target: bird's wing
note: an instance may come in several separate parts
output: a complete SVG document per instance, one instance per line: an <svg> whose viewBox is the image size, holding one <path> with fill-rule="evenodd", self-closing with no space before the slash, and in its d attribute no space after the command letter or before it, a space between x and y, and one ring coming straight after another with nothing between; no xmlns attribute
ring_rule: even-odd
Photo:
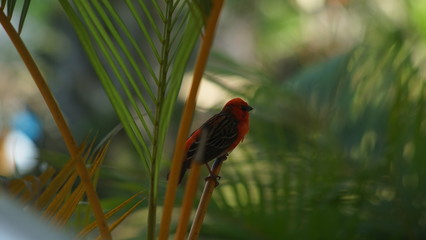
<svg viewBox="0 0 426 240"><path fill-rule="evenodd" d="M197 133L198 136L189 148L186 156L186 160L192 161L195 156L198 149L202 142L205 142L205 146L203 150L203 155L202 162L206 163L222 155L227 152L229 148L237 139L238 135L238 131L237 122L232 115L221 113L215 115L200 127L200 132L196 131L193 134ZM207 139L203 140L204 136Z"/></svg>

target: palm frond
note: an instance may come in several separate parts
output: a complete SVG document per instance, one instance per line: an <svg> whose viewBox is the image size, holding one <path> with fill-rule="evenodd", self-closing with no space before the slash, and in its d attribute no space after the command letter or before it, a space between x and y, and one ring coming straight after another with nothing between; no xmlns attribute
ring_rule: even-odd
<svg viewBox="0 0 426 240"><path fill-rule="evenodd" d="M77 208L82 202L84 195L84 186L82 182L77 183L78 175L74 168L75 162L69 161L58 173L52 168L48 168L38 176L27 176L21 179L14 179L6 184L6 188L10 194L22 202L35 207L41 211L41 215L50 220L56 226L61 227L68 223L72 217L77 213ZM83 145L82 150L84 150L83 159L86 159L86 164L90 165L89 173L92 178L95 178L95 173L98 172L105 156L109 146L109 142L107 142L96 152L92 151L95 141L91 141L91 143L85 147ZM141 193L137 193L106 214L104 218L108 219L129 204L136 197ZM110 231L115 227L117 223L122 221L142 202L140 201L133 205L130 209L120 216L115 224L110 227ZM97 223L93 222L85 227L80 234L85 235L97 227Z"/></svg>
<svg viewBox="0 0 426 240"><path fill-rule="evenodd" d="M164 143L173 109L184 73L193 48L199 35L203 16L192 1L167 1L159 3L155 1L134 1L126 0L123 7L119 10L106 0L99 0L90 2L77 0L73 1L61 0L61 4L71 20L85 50L127 134L140 158L144 163L150 178L151 188L149 202L150 209L149 213L150 223L154 221L159 168L159 161L162 157ZM148 226L148 234L152 235L152 226ZM138 116L136 120L132 115Z"/></svg>
<svg viewBox="0 0 426 240"><path fill-rule="evenodd" d="M3 11L6 9L5 15L10 22L16 9L16 5L17 1L15 0L2 0L0 6L0 10ZM19 18L18 30L18 34L21 34L24 24L29 8L31 1L32 0L25 0L22 5L22 9L20 10L21 12Z"/></svg>
<svg viewBox="0 0 426 240"><path fill-rule="evenodd" d="M18 33L12 25L10 20L11 14L9 18L0 10L0 22L17 50L31 75L46 103L64 140L68 150L72 158L76 162L75 166L83 184L85 185L85 189L87 196L96 218L101 232L104 238L109 239L111 238L104 218L102 212L98 197L80 155L76 142L60 109L45 80L37 65L20 37Z"/></svg>
<svg viewBox="0 0 426 240"><path fill-rule="evenodd" d="M23 5L21 13L20 18L18 29L18 33L21 34L28 11L30 4L31 0L25 0L24 4Z"/></svg>
<svg viewBox="0 0 426 240"><path fill-rule="evenodd" d="M92 2L80 1L74 1L72 5L66 1L61 1L65 10L69 15L96 70L121 120L126 131L139 154L144 161L147 169L151 169L150 162L153 154L150 149L154 138L154 130L155 120L162 112L156 113L152 109L164 109L166 116L170 116L187 62L194 46L201 26L193 14L189 14L188 3L184 4L177 2L169 8L169 17L165 13L167 7L161 7L154 1L150 2L140 1L136 3L132 1L126 1L127 9L119 12L107 1L96 1ZM125 22L122 16L127 13L134 18ZM144 44L138 44L138 36L143 36ZM138 116L138 121L132 119L132 111ZM160 94L167 97L165 102L158 98ZM160 28L164 28L167 23L169 30L161 32ZM166 129L168 121L163 122L161 129ZM141 32L129 31L136 26ZM179 29L174 29L173 25L179 23ZM168 69L173 65L172 71Z"/></svg>
<svg viewBox="0 0 426 240"><path fill-rule="evenodd" d="M134 199L142 193L138 192L126 200L124 201L119 205L105 214L105 216L108 220L111 217L126 206ZM95 229L96 227L96 222L93 222L89 224L77 234L77 238L81 238L85 236ZM129 213L130 213L144 200L140 200L134 205L124 214L118 219L122 221L121 219L127 217ZM115 226L111 225L110 230L111 232L114 227Z"/></svg>

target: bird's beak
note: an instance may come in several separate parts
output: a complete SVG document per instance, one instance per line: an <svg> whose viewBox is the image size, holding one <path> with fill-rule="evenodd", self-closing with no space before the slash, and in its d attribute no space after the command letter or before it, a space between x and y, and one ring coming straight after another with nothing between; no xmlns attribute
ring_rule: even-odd
<svg viewBox="0 0 426 240"><path fill-rule="evenodd" d="M244 110L248 112L249 112L254 109L252 108L254 107L252 107L248 105L246 106L244 106L243 109Z"/></svg>

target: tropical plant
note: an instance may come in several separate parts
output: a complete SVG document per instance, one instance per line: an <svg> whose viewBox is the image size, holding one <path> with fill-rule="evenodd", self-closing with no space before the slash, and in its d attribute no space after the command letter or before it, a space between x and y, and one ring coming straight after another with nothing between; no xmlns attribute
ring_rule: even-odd
<svg viewBox="0 0 426 240"><path fill-rule="evenodd" d="M425 5L423 0L361 1L272 1L230 1L228 11L224 17L231 37L240 41L248 32L253 34L254 54L244 53L245 59L226 51L230 46L219 46L209 60L206 77L230 95L244 96L254 108L251 117L251 130L244 141L223 164L220 184L214 191L199 239L422 239L426 237L425 198L425 144L424 27ZM83 1L60 0L62 5L74 28L120 120L120 124L98 147L93 147L93 140L87 140L77 149L82 162L86 163L93 187L100 183L103 193L120 195L120 201L101 196L102 209L114 209L101 216L109 220L110 213L121 212L104 237L138 205L138 191L147 188L147 227L137 218L135 239L146 232L149 240L156 235L156 206L162 198L163 186L159 181L166 151L171 152L165 140L170 131L172 113L183 75L191 59L191 53L199 35L206 39L206 30L200 32L211 6L201 1ZM76 180L77 175L70 160L57 174L50 168L40 174L10 181L8 186L11 192L32 206L38 206L42 214L62 224L75 220L81 224L75 228L83 235L100 224L91 223L92 203L84 204L83 183ZM98 169L119 128L124 129L144 169L134 167L133 172L117 173L116 169ZM178 226L188 222L189 213L181 208L182 215L164 228L178 228L176 236L185 235L186 226ZM148 181L136 180L126 185L133 196L123 195L125 182L132 178L124 175L144 175ZM7 17L14 2L3 0L1 7ZM303 33L317 28L321 34L308 39ZM307 29L300 30L305 22L315 22ZM189 179L197 178L193 167ZM191 188L197 190L197 184L190 180ZM173 211L173 204L161 209ZM166 186L176 192L174 184ZM108 184L112 182L120 182L120 186ZM171 236L164 232L162 240ZM192 207L192 200L184 201ZM178 190L177 196L182 197L182 192ZM56 185L62 181L62 189ZM17 29L23 29L20 22Z"/></svg>
<svg viewBox="0 0 426 240"><path fill-rule="evenodd" d="M156 221L156 208L158 200L159 163L163 156L164 143L173 109L187 65L209 8L209 4L189 1L167 1L163 2L125 1L126 8L119 11L108 1L68 1L64 0L60 2L74 27L87 54L107 93L124 129L145 166L145 174L149 175L148 214L147 239L153 239L155 235ZM51 182L53 190L46 186L50 198L58 191L63 191L54 198L53 202L62 200L70 191L76 176L69 178L76 160L77 168L82 178L81 187L76 189L79 195L72 194L68 199L74 207L65 206L67 220L72 215L85 189L92 207L96 206L95 212L103 239L109 239L112 228L108 229L93 186L90 182L78 149L63 117L40 72L17 34L11 26L10 21L16 1L2 1L1 9L7 8L8 15L2 13L2 23L26 63L55 118L62 132L73 159L57 176L59 180ZM19 194L23 189L24 184L18 180L9 185L12 192ZM19 29L21 31L30 0L26 1L23 7ZM50 169L39 176L45 184L52 175ZM57 210L49 210L50 214L54 214ZM129 30L135 26L139 31ZM66 186L59 190L65 180ZM48 200L43 198L43 205ZM93 228L92 224L85 228ZM122 17L132 16L132 19ZM142 41L137 37L143 37Z"/></svg>

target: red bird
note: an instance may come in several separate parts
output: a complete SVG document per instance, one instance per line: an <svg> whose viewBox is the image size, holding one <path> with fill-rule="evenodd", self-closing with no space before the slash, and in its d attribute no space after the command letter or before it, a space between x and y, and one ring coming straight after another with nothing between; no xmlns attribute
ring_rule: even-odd
<svg viewBox="0 0 426 240"><path fill-rule="evenodd" d="M225 104L221 112L215 115L208 120L199 128L192 133L186 142L185 149L186 155L183 162L179 180L179 184L181 182L186 172L191 166L193 160L197 154L201 141L205 148L201 150L201 163L206 164L211 176L213 175L209 166L208 162L212 160L229 154L242 140L249 130L249 113L253 108L240 98L234 98Z"/></svg>

